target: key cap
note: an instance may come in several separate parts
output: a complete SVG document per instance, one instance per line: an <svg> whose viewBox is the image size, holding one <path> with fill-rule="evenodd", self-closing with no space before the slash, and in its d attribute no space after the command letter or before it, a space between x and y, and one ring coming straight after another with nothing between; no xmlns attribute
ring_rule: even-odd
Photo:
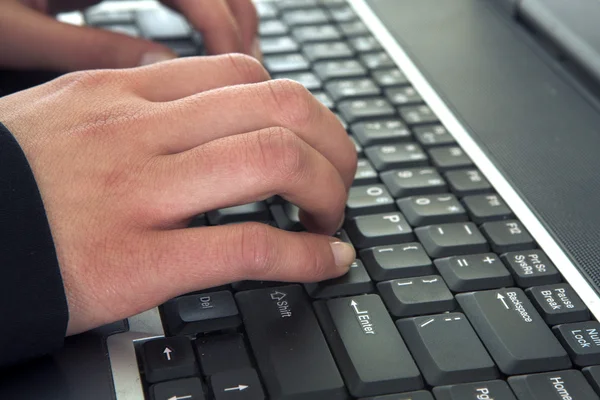
<svg viewBox="0 0 600 400"><path fill-rule="evenodd" d="M163 40L189 38L191 34L191 28L184 18L179 14L164 8L159 9L141 9L137 11L136 16L137 24L144 37L156 40Z"/></svg>
<svg viewBox="0 0 600 400"><path fill-rule="evenodd" d="M360 256L373 280L377 281L381 281L400 278L424 276L436 273L431 261L419 243L407 243L402 245L381 246L360 251Z"/></svg>
<svg viewBox="0 0 600 400"><path fill-rule="evenodd" d="M517 400L507 383L504 381L495 380L491 381L442 386L433 388L433 392L437 400Z"/></svg>
<svg viewBox="0 0 600 400"><path fill-rule="evenodd" d="M493 250L497 253L502 253L515 251L532 249L535 245L534 240L518 220L508 220L506 221L501 221L489 222L482 224L481 229L483 233L489 241Z"/></svg>
<svg viewBox="0 0 600 400"><path fill-rule="evenodd" d="M314 97L319 101L325 106L330 109L334 109L335 108L335 104L331 98L327 93L323 92L313 92Z"/></svg>
<svg viewBox="0 0 600 400"><path fill-rule="evenodd" d="M480 195L468 196L463 198L463 202L472 220L477 223L507 219L514 217L511 211L502 198L496 194L484 194Z"/></svg>
<svg viewBox="0 0 600 400"><path fill-rule="evenodd" d="M301 10L287 11L282 14L282 19L287 25L291 27L303 25L309 25L325 24L329 22L329 16L323 9L317 8L311 9L305 9Z"/></svg>
<svg viewBox="0 0 600 400"><path fill-rule="evenodd" d="M393 105L398 106L402 106L412 104L418 104L423 102L423 100L419 93L411 86L402 86L404 87L391 88L385 89L385 94L388 99Z"/></svg>
<svg viewBox="0 0 600 400"><path fill-rule="evenodd" d="M428 161L427 155L419 145L412 143L401 144L389 144L369 147L365 149L365 153L374 166L378 171L382 171L397 168L407 168L427 165Z"/></svg>
<svg viewBox="0 0 600 400"><path fill-rule="evenodd" d="M151 383L192 376L197 374L197 366L190 340L185 337L169 337L149 340L142 344L142 356L146 381Z"/></svg>
<svg viewBox="0 0 600 400"><path fill-rule="evenodd" d="M509 384L519 400L598 400L600 398L586 381L581 372L573 370L566 370L540 374L511 377L507 380Z"/></svg>
<svg viewBox="0 0 600 400"><path fill-rule="evenodd" d="M275 79L289 79L297 82L303 85L307 89L312 91L315 90L320 90L322 86L320 79L316 75L311 72L296 72L294 73L280 74L272 76Z"/></svg>
<svg viewBox="0 0 600 400"><path fill-rule="evenodd" d="M315 307L326 337L339 364L338 364L348 386L349 391L354 397L370 396L400 391L423 389L423 382L420 374L398 331L379 297L376 294L337 299L316 303Z"/></svg>
<svg viewBox="0 0 600 400"><path fill-rule="evenodd" d="M363 248L388 245L414 241L415 238L412 229L402 214L397 212L388 213L359 216L346 221L345 228L355 247L359 248Z"/></svg>
<svg viewBox="0 0 600 400"><path fill-rule="evenodd" d="M415 233L427 252L431 257L436 258L458 255L475 254L473 253L487 252L489 249L488 243L478 229L473 223L447 223L416 228Z"/></svg>
<svg viewBox="0 0 600 400"><path fill-rule="evenodd" d="M338 108L344 119L350 123L353 123L360 119L370 118L387 117L393 116L395 113L394 109L384 98L368 98L364 99L348 100L339 103Z"/></svg>
<svg viewBox="0 0 600 400"><path fill-rule="evenodd" d="M572 365L567 354L521 289L510 288L504 289L457 294L456 299L501 371L508 375L522 374L568 368Z"/></svg>
<svg viewBox="0 0 600 400"><path fill-rule="evenodd" d="M299 45L289 36L279 36L277 37L265 37L260 40L260 44L261 50L264 55L271 55L283 53L291 53L295 52L299 50Z"/></svg>
<svg viewBox="0 0 600 400"><path fill-rule="evenodd" d="M528 251L522 251L503 254L501 257L504 263L513 276L518 286L525 288L533 286L537 286L558 283L562 280L559 272L543 251L539 250L530 250Z"/></svg>
<svg viewBox="0 0 600 400"><path fill-rule="evenodd" d="M489 355L466 318L462 313L446 313L442 314L405 319L396 322L398 327L427 383L433 386L454 384L499 378L499 373Z"/></svg>
<svg viewBox="0 0 600 400"><path fill-rule="evenodd" d="M256 2L255 5L259 19L260 20L264 20L269 19L276 18L277 14L277 10L273 4L262 2Z"/></svg>
<svg viewBox="0 0 600 400"><path fill-rule="evenodd" d="M369 121L359 122L351 125L351 129L358 141L364 146L369 146L382 144L395 143L401 141L410 140L411 136L410 130L398 119L391 118L387 119L380 119Z"/></svg>
<svg viewBox="0 0 600 400"><path fill-rule="evenodd" d="M199 378L187 378L185 379L181 379L155 384L150 387L149 391L151 400L173 400L177 399L194 400L205 400L202 384Z"/></svg>
<svg viewBox="0 0 600 400"><path fill-rule="evenodd" d="M436 313L454 310L455 306L454 298L440 276L436 275L429 275L416 278L410 278L381 282L376 285L392 315L396 317L405 317L419 315Z"/></svg>
<svg viewBox="0 0 600 400"><path fill-rule="evenodd" d="M318 6L318 0L280 0L276 3L280 10L284 10L303 9L312 8Z"/></svg>
<svg viewBox="0 0 600 400"><path fill-rule="evenodd" d="M600 364L600 324L596 321L588 321L584 322L560 325L553 328L554 332L565 349L566 349L575 365L582 367L590 366Z"/></svg>
<svg viewBox="0 0 600 400"><path fill-rule="evenodd" d="M431 149L429 153L433 163L438 169L443 170L457 169L471 166L472 162L471 160L460 147L454 146L450 146L448 147L440 147Z"/></svg>
<svg viewBox="0 0 600 400"><path fill-rule="evenodd" d="M354 37L349 40L350 44L354 49L356 51L362 53L380 51L383 49L381 45L374 36L360 36L358 37Z"/></svg>
<svg viewBox="0 0 600 400"><path fill-rule="evenodd" d="M190 223L189 227L199 227L206 226L208 223L206 217L207 216L203 213L204 214L200 214L194 217Z"/></svg>
<svg viewBox="0 0 600 400"><path fill-rule="evenodd" d="M387 395L366 398L362 398L359 400L435 400L430 393L426 391L417 391L413 392L402 393Z"/></svg>
<svg viewBox="0 0 600 400"><path fill-rule="evenodd" d="M391 69L385 69L374 71L372 75L375 80L380 86L385 88L390 87L401 86L409 84L409 80L402 71L396 68Z"/></svg>
<svg viewBox="0 0 600 400"><path fill-rule="evenodd" d="M346 37L353 37L363 35L369 33L369 31L365 24L361 21L357 21L341 23L338 26L342 32Z"/></svg>
<svg viewBox="0 0 600 400"><path fill-rule="evenodd" d="M325 87L328 92L335 101L354 97L375 96L380 95L380 90L371 79L365 78L355 79L338 80L332 81L326 84Z"/></svg>
<svg viewBox="0 0 600 400"><path fill-rule="evenodd" d="M393 197L398 198L416 195L426 195L430 194L443 193L447 191L447 186L444 180L434 168L419 168L396 170L388 171L384 172L380 175L381 179L385 184Z"/></svg>
<svg viewBox="0 0 600 400"><path fill-rule="evenodd" d="M490 192L492 188L488 180L483 176L479 170L473 169L468 169L464 170L460 170L450 171L445 174L448 183L452 192L461 197L471 195Z"/></svg>
<svg viewBox="0 0 600 400"><path fill-rule="evenodd" d="M242 313L245 327L259 369L262 373L262 378L270 398L280 400L326 400L330 399L343 400L347 398L344 384L313 312L312 307L301 286L294 285L237 293L236 299Z"/></svg>
<svg viewBox="0 0 600 400"><path fill-rule="evenodd" d="M455 292L462 292L492 289L513 286L513 280L511 275L496 254L492 253L450 257L435 260L435 265L437 269L450 289Z"/></svg>
<svg viewBox="0 0 600 400"><path fill-rule="evenodd" d="M460 222L468 220L466 211L454 195L448 194L437 195L417 196L401 199L397 201L398 206L412 226L420 226L443 223Z"/></svg>
<svg viewBox="0 0 600 400"><path fill-rule="evenodd" d="M418 126L414 128L415 135L418 142L425 147L429 147L445 145L450 145L455 143L454 139L449 133L443 125L439 124L430 125Z"/></svg>
<svg viewBox="0 0 600 400"><path fill-rule="evenodd" d="M288 28L286 24L279 20L264 20L259 23L259 36L282 36L288 34Z"/></svg>
<svg viewBox="0 0 600 400"><path fill-rule="evenodd" d="M263 400L266 398L260 383L259 377L253 368L242 369L218 373L212 376L210 380L215 400Z"/></svg>
<svg viewBox="0 0 600 400"><path fill-rule="evenodd" d="M367 74L367 70L357 60L339 60L337 61L326 61L315 63L314 68L315 73L324 81L327 81L333 79L340 79L365 76Z"/></svg>
<svg viewBox="0 0 600 400"><path fill-rule="evenodd" d="M375 70L391 68L396 66L392 59L391 59L387 53L383 52L378 52L374 53L366 53L361 55L360 58L363 64L367 66L371 70Z"/></svg>
<svg viewBox="0 0 600 400"><path fill-rule="evenodd" d="M256 202L207 212L207 217L211 225L220 225L239 222L253 221L262 222L268 222L270 219L270 214L268 208L264 202Z"/></svg>
<svg viewBox="0 0 600 400"><path fill-rule="evenodd" d="M266 56L263 58L263 62L268 71L272 73L279 73L301 71L309 69L310 65L307 59L302 55L302 54L294 53L293 54L275 55L270 56Z"/></svg>
<svg viewBox="0 0 600 400"><path fill-rule="evenodd" d="M169 331L172 335L180 335L191 334L237 328L241 323L237 307L230 291L221 291L219 292L205 293L197 295L190 295L178 297L167 302L163 307L163 312Z"/></svg>
<svg viewBox="0 0 600 400"><path fill-rule="evenodd" d="M333 25L322 25L320 26L307 26L297 27L292 30L292 36L300 43L306 43L324 41L336 41L342 39L342 36L338 29Z"/></svg>
<svg viewBox="0 0 600 400"><path fill-rule="evenodd" d="M244 340L243 335L235 333L236 334L230 334L214 336L204 336L199 338L194 342L203 375L208 376L227 371L248 368L252 366ZM225 353L228 356L224 357Z"/></svg>
<svg viewBox="0 0 600 400"><path fill-rule="evenodd" d="M373 284L361 260L356 259L351 265L348 273L340 277L315 283L309 283L304 285L306 290L312 298L319 299L355 295L372 292L374 288Z"/></svg>
<svg viewBox="0 0 600 400"><path fill-rule="evenodd" d="M349 195L346 206L346 217L352 217L367 214L392 212L396 211L396 207L393 199L392 199L384 185L378 184L373 185L363 186L355 186L349 189Z"/></svg>
<svg viewBox="0 0 600 400"><path fill-rule="evenodd" d="M281 229L291 231L303 231L304 228L300 221L299 216L299 208L292 204L287 202L282 205L275 205L271 207L271 212L275 221L276 225Z"/></svg>
<svg viewBox="0 0 600 400"><path fill-rule="evenodd" d="M304 45L303 50L307 58L313 62L324 60L349 58L353 56L354 54L353 50L343 41L335 41L337 42L314 43Z"/></svg>
<svg viewBox="0 0 600 400"><path fill-rule="evenodd" d="M411 106L404 106L397 108L400 115L405 122L410 125L412 125L438 123L438 119L434 112L426 105L415 105Z"/></svg>
<svg viewBox="0 0 600 400"><path fill-rule="evenodd" d="M590 384L596 392L596 393L600 393L600 366L594 366L590 367L585 367L582 371L589 382Z"/></svg>
<svg viewBox="0 0 600 400"><path fill-rule="evenodd" d="M589 310L570 285L565 283L561 283L553 285L531 287L525 291L540 314L549 325L555 325L590 320L590 315Z"/></svg>
<svg viewBox="0 0 600 400"><path fill-rule="evenodd" d="M358 18L351 7L347 6L331 9L330 12L333 20L339 23L355 21Z"/></svg>
<svg viewBox="0 0 600 400"><path fill-rule="evenodd" d="M357 162L357 168L354 179L353 184L356 185L367 185L374 184L378 183L378 176L377 172L372 165L368 160L363 158L359 158Z"/></svg>

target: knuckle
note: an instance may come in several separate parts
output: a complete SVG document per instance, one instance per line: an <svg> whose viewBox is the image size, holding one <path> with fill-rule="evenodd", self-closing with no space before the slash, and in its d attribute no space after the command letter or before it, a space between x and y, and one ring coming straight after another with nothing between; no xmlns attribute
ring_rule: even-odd
<svg viewBox="0 0 600 400"><path fill-rule="evenodd" d="M268 84L272 104L274 102L277 113L275 114L284 126L296 127L301 128L307 125L316 118L316 115L319 110L315 99L305 87L297 82L285 79L270 80Z"/></svg>
<svg viewBox="0 0 600 400"><path fill-rule="evenodd" d="M258 143L257 144L260 164L264 175L266 174L272 179L292 184L299 181L304 175L307 168L307 151L301 139L294 133L286 128L279 127L275 127L266 130L257 136Z"/></svg>
<svg viewBox="0 0 600 400"><path fill-rule="evenodd" d="M111 70L88 70L86 71L82 71L72 72L61 77L56 80L59 87L67 88L73 90L102 88L108 85L114 85L114 83L119 81L118 74Z"/></svg>
<svg viewBox="0 0 600 400"><path fill-rule="evenodd" d="M313 243L305 233L301 235L300 245L298 246L299 256L304 260L303 265L307 267L306 276L310 278L315 277L322 277L326 275L328 269L328 265L325 261L325 258L320 256L320 252L316 250Z"/></svg>
<svg viewBox="0 0 600 400"><path fill-rule="evenodd" d="M259 61L248 55L236 53L232 53L224 56L224 60L228 63L230 68L234 69L243 80L249 82L254 82L268 80L269 78L269 74Z"/></svg>
<svg viewBox="0 0 600 400"><path fill-rule="evenodd" d="M277 264L275 261L274 245L276 238L273 237L272 230L266 225L258 223L247 223L239 226L238 241L232 241L233 246L232 251L237 253L239 258L238 265L242 265L244 269L243 274L247 279L260 278L264 278L272 274Z"/></svg>

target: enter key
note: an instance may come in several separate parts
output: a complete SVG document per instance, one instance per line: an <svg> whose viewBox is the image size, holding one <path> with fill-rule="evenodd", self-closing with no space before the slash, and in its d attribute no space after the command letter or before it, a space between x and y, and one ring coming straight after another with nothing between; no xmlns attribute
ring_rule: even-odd
<svg viewBox="0 0 600 400"><path fill-rule="evenodd" d="M514 288L458 294L456 298L476 331L501 371L508 375L547 371L570 368L571 364L568 355L522 290Z"/></svg>

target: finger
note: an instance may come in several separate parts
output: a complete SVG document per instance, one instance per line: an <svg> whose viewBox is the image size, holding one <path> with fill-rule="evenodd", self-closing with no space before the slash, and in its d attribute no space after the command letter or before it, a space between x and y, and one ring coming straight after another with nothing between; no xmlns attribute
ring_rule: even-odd
<svg viewBox="0 0 600 400"><path fill-rule="evenodd" d="M244 134L231 136L216 140L186 152L164 158L155 177L160 192L152 195L157 210L151 210L151 219L154 214L158 226L165 226L165 221L175 223L203 212L266 199L277 194L301 208L306 214L303 219L306 228L314 232L333 234L338 228L343 217L347 193L342 179L338 171L327 159L292 132L283 128L271 128Z"/></svg>
<svg viewBox="0 0 600 400"><path fill-rule="evenodd" d="M206 57L189 57L152 65L135 71L137 92L142 97L155 102L165 102L179 99L205 91L226 86L260 82L270 79L269 74L255 58L238 53ZM167 82L167 85L158 83Z"/></svg>
<svg viewBox="0 0 600 400"><path fill-rule="evenodd" d="M2 35L5 39L0 41L0 53L11 56L0 58L3 65L16 68L40 68L64 71L103 68L127 68L176 57L168 48L151 42L111 32L61 23L51 18L36 12L18 3L7 3L3 13L1 31L10 33L11 40L6 40L7 33Z"/></svg>
<svg viewBox="0 0 600 400"><path fill-rule="evenodd" d="M160 118L163 127L156 130L157 134L153 139L161 151L174 153L195 147L224 136L259 130L275 126L281 126L294 132L306 142L325 156L340 172L347 187L351 187L356 167L356 151L347 134L337 118L300 84L286 80L275 80L262 83L224 88L204 93L178 101L177 110L183 109L183 113L172 114L167 107L164 117ZM210 130L205 130L202 136L197 134L198 126L211 126Z"/></svg>
<svg viewBox="0 0 600 400"><path fill-rule="evenodd" d="M244 51L260 60L262 59L257 37L258 31L258 18L256 9L251 0L228 0L229 6L237 22L240 29Z"/></svg>
<svg viewBox="0 0 600 400"><path fill-rule="evenodd" d="M174 0L173 2L177 9L181 11L189 21L202 35L205 42L207 51L211 54L219 54L244 51L242 41L240 29L235 18L226 1L227 0Z"/></svg>

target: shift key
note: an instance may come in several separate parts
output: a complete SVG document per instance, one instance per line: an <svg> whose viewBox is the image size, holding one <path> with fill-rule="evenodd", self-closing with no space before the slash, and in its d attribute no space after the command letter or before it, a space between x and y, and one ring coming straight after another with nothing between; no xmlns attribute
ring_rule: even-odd
<svg viewBox="0 0 600 400"><path fill-rule="evenodd" d="M522 290L514 288L458 294L456 298L476 331L501 371L507 375L524 374L534 372L542 372L569 368L571 363L566 352Z"/></svg>
<svg viewBox="0 0 600 400"><path fill-rule="evenodd" d="M320 328L310 303L302 287L295 285L240 292L235 296L241 311L249 340L270 399L275 400L344 400L348 397L343 381Z"/></svg>

